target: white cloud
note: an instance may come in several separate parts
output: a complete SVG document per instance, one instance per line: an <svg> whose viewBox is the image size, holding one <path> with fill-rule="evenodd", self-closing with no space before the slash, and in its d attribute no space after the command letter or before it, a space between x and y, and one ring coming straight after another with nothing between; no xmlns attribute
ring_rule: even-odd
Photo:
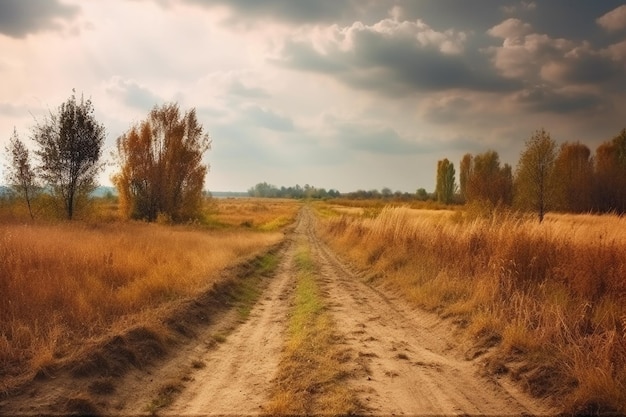
<svg viewBox="0 0 626 417"><path fill-rule="evenodd" d="M607 49L612 59L623 64L626 64L626 40L617 43L609 46ZM626 70L626 68L623 69Z"/></svg>
<svg viewBox="0 0 626 417"><path fill-rule="evenodd" d="M543 34L532 33L532 27L517 19L508 19L489 30L487 34L503 39L502 46L488 49L493 55L493 63L503 76L522 80L526 82L538 83L542 78L542 74L553 72L545 69L564 59L567 54L573 54L578 45L571 41L559 38L555 39Z"/></svg>
<svg viewBox="0 0 626 417"><path fill-rule="evenodd" d="M561 38L553 38L545 34L532 33L532 27L516 19L508 19L488 31L490 35L503 39L502 45L488 50L492 55L492 62L503 76L513 79L517 79L533 87L547 83L555 87L583 85L595 85L597 92L606 84L622 78L624 69L623 62L626 51L626 41L603 49L594 48L589 41L577 42Z"/></svg>
<svg viewBox="0 0 626 417"><path fill-rule="evenodd" d="M506 39L513 39L520 38L531 33L532 31L532 25L525 23L518 19L514 18L509 18L497 25L488 30L488 34L495 37Z"/></svg>
<svg viewBox="0 0 626 417"><path fill-rule="evenodd" d="M626 4L620 6L613 10L596 19L596 23L603 27L606 31L611 32L619 31L626 28Z"/></svg>

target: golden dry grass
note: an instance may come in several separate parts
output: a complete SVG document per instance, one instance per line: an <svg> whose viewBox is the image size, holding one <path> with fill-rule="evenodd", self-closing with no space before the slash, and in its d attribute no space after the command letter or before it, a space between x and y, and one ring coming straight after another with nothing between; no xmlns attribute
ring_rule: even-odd
<svg viewBox="0 0 626 417"><path fill-rule="evenodd" d="M542 224L524 217L503 214L485 218L472 218L462 215L433 214L403 207L383 209L375 218L347 215L326 217L324 235L334 248L367 271L368 276L396 290L417 305L454 318L467 326L476 343L485 346L499 344L490 361L500 369L507 369L533 393L563 399L563 409L569 412L626 411L626 219L614 216L550 215ZM507 368L507 363L522 361L523 365Z"/></svg>
<svg viewBox="0 0 626 417"><path fill-rule="evenodd" d="M241 208L237 210L260 224L272 223L271 231L259 231L253 228L233 227L217 230L188 226L172 226L134 222L69 222L51 223L17 221L11 216L4 217L0 225L0 359L0 391L11 385L12 379L34 374L52 363L72 355L85 340L99 337L139 313L145 313L178 299L196 294L210 287L219 279L221 270L268 249L284 237L279 228L293 220L296 211L289 204L287 208L272 204L258 220L253 211Z"/></svg>
<svg viewBox="0 0 626 417"><path fill-rule="evenodd" d="M290 223L294 219L297 212L301 205L297 200L283 199L238 198L231 198L227 199L210 199L205 206L204 214L206 218L205 222L209 225L220 227L245 227L265 231L277 230Z"/></svg>

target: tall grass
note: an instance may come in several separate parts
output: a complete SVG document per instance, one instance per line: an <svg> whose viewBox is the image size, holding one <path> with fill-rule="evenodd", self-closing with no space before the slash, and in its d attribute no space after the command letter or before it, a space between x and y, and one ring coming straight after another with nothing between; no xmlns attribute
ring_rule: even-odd
<svg viewBox="0 0 626 417"><path fill-rule="evenodd" d="M179 298L192 295L206 289L219 279L219 271L278 242L284 235L279 231L263 232L242 228L208 231L198 228L127 222L92 223L66 222L55 224L6 222L0 225L0 391L11 385L12 378L35 373L57 360L70 355L87 339L102 335L137 313L144 313Z"/></svg>
<svg viewBox="0 0 626 417"><path fill-rule="evenodd" d="M611 411L626 412L626 219L613 216L548 216L543 224L518 216L502 214L486 218L470 218L461 214L437 216L406 208L384 208L376 218L345 215L325 219L325 236L335 248L369 273L370 279L377 280L394 289L419 306L456 318L484 348L497 344L497 352L489 358L494 370L509 372L535 394L563 398L563 409L569 412Z"/></svg>

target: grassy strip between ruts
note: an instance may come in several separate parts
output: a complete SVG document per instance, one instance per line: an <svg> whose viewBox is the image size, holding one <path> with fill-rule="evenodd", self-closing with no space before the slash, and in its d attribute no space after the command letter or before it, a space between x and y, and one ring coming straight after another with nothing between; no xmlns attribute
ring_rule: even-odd
<svg viewBox="0 0 626 417"><path fill-rule="evenodd" d="M309 248L304 243L300 243L295 259L297 274L293 309L290 316L284 353L280 363L274 391L266 408L270 415L300 415L305 414L348 415L357 412L359 407L356 399L343 382L349 376L349 372L341 360L341 353L338 347L338 338L331 316L324 303L318 281L318 271L312 259Z"/></svg>

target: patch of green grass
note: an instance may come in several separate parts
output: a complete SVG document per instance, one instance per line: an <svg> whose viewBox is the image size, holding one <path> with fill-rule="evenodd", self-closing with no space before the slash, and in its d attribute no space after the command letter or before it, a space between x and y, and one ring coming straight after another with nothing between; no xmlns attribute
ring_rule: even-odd
<svg viewBox="0 0 626 417"><path fill-rule="evenodd" d="M340 215L338 211L331 207L325 202L316 202L311 205L315 210L316 214L320 217L324 219L332 218L336 217Z"/></svg>
<svg viewBox="0 0 626 417"><path fill-rule="evenodd" d="M165 383L160 389L156 397L146 406L145 411L149 412L152 415L156 415L159 410L164 408L170 405L173 401L177 394L179 394L182 390L182 384L177 381Z"/></svg>
<svg viewBox="0 0 626 417"><path fill-rule="evenodd" d="M326 309L322 293L317 281L318 272L308 247L303 244L294 256L297 272L293 306L288 325L286 347L279 368L276 386L266 409L271 415L310 415L322 413L332 415L350 415L359 410L358 402L345 384L345 378L351 374L339 360L337 340L331 315Z"/></svg>
<svg viewBox="0 0 626 417"><path fill-rule="evenodd" d="M258 300L262 292L263 287L262 282L264 277L270 276L275 272L280 260L279 256L276 253L270 252L262 256L257 262L255 268L254 273L239 285L235 291L234 296L236 307L242 321L247 319L252 309Z"/></svg>
<svg viewBox="0 0 626 417"><path fill-rule="evenodd" d="M295 294L295 306L291 316L289 329L291 336L291 341L297 345L305 342L310 335L311 328L324 306L319 293L319 289L315 281L314 270L314 265L309 253L305 251L299 251L296 256L295 261L299 271L298 282Z"/></svg>
<svg viewBox="0 0 626 417"><path fill-rule="evenodd" d="M259 286L260 276L255 276L248 279L239 286L235 294L236 304L237 310L242 321L246 320L259 297L262 291Z"/></svg>
<svg viewBox="0 0 626 417"><path fill-rule="evenodd" d="M280 216L258 226L257 229L261 231L276 231L281 229L289 224L292 220L292 218L288 216Z"/></svg>
<svg viewBox="0 0 626 417"><path fill-rule="evenodd" d="M213 340L218 343L224 343L226 340L226 335L222 333L217 333L213 335L212 336Z"/></svg>
<svg viewBox="0 0 626 417"><path fill-rule="evenodd" d="M257 273L264 276L271 275L277 268L280 261L280 257L275 253L268 253L259 260L257 269Z"/></svg>

